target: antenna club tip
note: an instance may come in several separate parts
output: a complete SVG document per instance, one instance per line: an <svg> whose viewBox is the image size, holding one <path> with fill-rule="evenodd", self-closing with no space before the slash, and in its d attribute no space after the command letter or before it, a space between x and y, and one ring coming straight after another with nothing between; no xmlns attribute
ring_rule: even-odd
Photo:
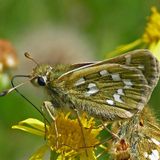
<svg viewBox="0 0 160 160"><path fill-rule="evenodd" d="M39 65L30 54L29 52L25 52L24 54L26 58L30 59L31 60L38 65Z"/></svg>
<svg viewBox="0 0 160 160"><path fill-rule="evenodd" d="M0 97L6 96L8 94L8 90L6 90L0 93Z"/></svg>
<svg viewBox="0 0 160 160"><path fill-rule="evenodd" d="M24 53L25 57L30 58L31 57L29 52L26 52Z"/></svg>

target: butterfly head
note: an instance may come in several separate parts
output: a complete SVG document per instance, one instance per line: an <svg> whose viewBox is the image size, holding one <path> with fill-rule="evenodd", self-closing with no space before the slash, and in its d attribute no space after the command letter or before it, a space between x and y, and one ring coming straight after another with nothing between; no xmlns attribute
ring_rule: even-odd
<svg viewBox="0 0 160 160"><path fill-rule="evenodd" d="M46 86L50 80L50 74L52 70L52 67L50 65L42 64L41 65L33 58L31 56L27 51L24 55L25 55L25 57L33 61L36 65L36 66L33 70L31 75L30 76L30 80L32 83L33 84L36 86Z"/></svg>
<svg viewBox="0 0 160 160"><path fill-rule="evenodd" d="M31 75L30 76L30 81L31 81L33 85L38 86L43 86L41 87L48 86L49 86L52 81L52 87L54 84L54 80L56 80L60 75L64 73L70 69L70 65L64 65L60 64L54 65L51 67L50 65L46 64L40 64L31 57L29 53L25 53L25 57L33 61L36 65L36 66L33 70Z"/></svg>
<svg viewBox="0 0 160 160"><path fill-rule="evenodd" d="M32 73L32 77L35 77L30 81L36 86L46 86L50 81L50 77L52 69L53 68L49 65L41 64L43 65L38 65L33 69Z"/></svg>

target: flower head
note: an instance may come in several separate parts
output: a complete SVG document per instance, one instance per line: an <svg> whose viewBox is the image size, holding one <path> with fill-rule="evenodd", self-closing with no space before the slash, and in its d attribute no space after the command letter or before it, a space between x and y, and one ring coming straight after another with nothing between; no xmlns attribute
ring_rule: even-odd
<svg viewBox="0 0 160 160"><path fill-rule="evenodd" d="M99 132L99 130L97 130L93 129L93 128L95 124L92 117L90 120L87 120L85 115L84 114L81 118L81 121L83 125L82 128L81 127L77 119L73 120L74 119L69 119L69 114L65 115L64 114L60 114L56 119L56 122L58 134L58 138L56 140L56 136L54 124L52 123L47 133L47 138L48 144L52 150L55 150L62 155L63 153L68 154L68 156L76 155L77 154L82 155L84 154L85 156L85 150L83 135L84 133L85 143L85 144L88 148L88 153L92 152L94 146L99 142L96 138ZM58 146L56 146L56 141L58 141ZM83 129L83 133L82 134L82 130L80 129Z"/></svg>
<svg viewBox="0 0 160 160"><path fill-rule="evenodd" d="M93 118L88 119L84 113L81 117L81 123L83 124L81 127L77 119L71 119L69 118L70 114L64 115L66 114L61 113L56 116L55 122L54 122L50 124L52 125L47 125L45 130L44 124L38 120L34 119L29 119L19 122L19 124L12 127L12 128L17 129L19 129L27 132L41 136L45 136L46 138L46 146L51 149L50 150L55 152L59 155L57 159L61 157L66 158L70 158L75 159L73 158L78 157L81 159L96 159L95 153L94 152L94 148L99 142L100 141L96 138L101 130L101 128L96 129L94 128L95 124L95 122ZM42 146L42 148L31 157L34 159L34 157L42 157L45 153ZM56 135L55 123L56 123L57 130L58 134L58 138ZM43 148L46 150L46 147ZM85 137L85 142L84 140Z"/></svg>
<svg viewBox="0 0 160 160"><path fill-rule="evenodd" d="M151 9L152 13L150 17L148 18L148 22L146 26L145 31L142 37L143 41L147 44L149 44L157 42L160 40L160 14L157 10L156 7L152 7Z"/></svg>

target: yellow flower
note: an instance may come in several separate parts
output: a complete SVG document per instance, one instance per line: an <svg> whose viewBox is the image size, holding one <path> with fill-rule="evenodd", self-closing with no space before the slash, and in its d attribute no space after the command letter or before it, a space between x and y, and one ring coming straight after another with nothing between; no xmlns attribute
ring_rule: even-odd
<svg viewBox="0 0 160 160"><path fill-rule="evenodd" d="M148 22L146 27L145 30L145 31L142 37L143 41L147 44L149 44L157 42L160 40L160 13L158 13L157 9L154 7L151 8L152 13L150 17L148 18Z"/></svg>
<svg viewBox="0 0 160 160"><path fill-rule="evenodd" d="M50 125L46 125L46 130L45 128L45 124L39 120L30 118L20 122L12 127L14 129L19 129L36 135L41 136L46 138L46 145L42 146L35 154L34 153L30 159L31 160L35 160L39 159L39 160L43 159L46 149L47 151L50 147L51 152L54 152L59 155L57 157L58 160L69 159L74 159L78 157L82 160L85 159L92 159L92 160L96 159L96 156L94 150L96 145L99 144L99 139L98 141L97 137L102 128L95 129L95 122L93 118L88 119L84 113L81 117L81 123L83 124L82 129L77 119L73 119L69 118L70 114L65 115L62 113L56 116L56 121L55 119L58 135L58 137L56 136L55 123L51 123ZM83 129L83 134L82 132ZM85 138L85 143L84 141Z"/></svg>
<svg viewBox="0 0 160 160"><path fill-rule="evenodd" d="M122 45L115 50L107 54L107 58L109 57L113 57L117 55L121 54L130 50L132 50L138 48L148 48L160 61L160 14L157 10L156 7L152 7L151 10L152 14L148 17L148 21L144 30L144 32L140 38L128 44Z"/></svg>

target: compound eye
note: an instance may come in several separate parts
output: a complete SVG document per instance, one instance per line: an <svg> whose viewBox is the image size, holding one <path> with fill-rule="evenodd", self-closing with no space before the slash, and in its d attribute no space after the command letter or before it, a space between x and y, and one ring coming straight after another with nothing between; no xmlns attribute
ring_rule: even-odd
<svg viewBox="0 0 160 160"><path fill-rule="evenodd" d="M46 81L44 77L38 77L38 79L37 80L39 85L41 86L45 86L46 85Z"/></svg>

